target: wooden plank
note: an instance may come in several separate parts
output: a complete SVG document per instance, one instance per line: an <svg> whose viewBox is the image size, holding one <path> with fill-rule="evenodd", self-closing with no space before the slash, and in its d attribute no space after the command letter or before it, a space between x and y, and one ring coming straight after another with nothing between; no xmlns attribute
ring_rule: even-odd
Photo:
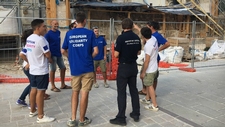
<svg viewBox="0 0 225 127"><path fill-rule="evenodd" d="M56 18L57 16L57 9L56 2L54 0L50 0L50 8L51 14L51 18Z"/></svg>
<svg viewBox="0 0 225 127"><path fill-rule="evenodd" d="M51 18L50 5L50 0L45 0L46 6L46 18ZM49 26L51 21L48 19L47 20L47 25Z"/></svg>
<svg viewBox="0 0 225 127"><path fill-rule="evenodd" d="M88 10L88 19L87 17L88 21L88 29L90 29L90 22L91 16L91 12L92 11Z"/></svg>
<svg viewBox="0 0 225 127"><path fill-rule="evenodd" d="M186 30L186 34L188 34L189 36L190 32L190 15L188 15L187 18Z"/></svg>
<svg viewBox="0 0 225 127"><path fill-rule="evenodd" d="M166 17L164 13L163 15L163 20L162 31L162 35L163 33L165 37L165 35L166 23Z"/></svg>
<svg viewBox="0 0 225 127"><path fill-rule="evenodd" d="M131 16L131 12L128 12L128 18L132 17Z"/></svg>
<svg viewBox="0 0 225 127"><path fill-rule="evenodd" d="M66 19L70 19L71 14L70 11L70 1L68 0L66 0ZM71 21L70 20L66 20L66 25L69 26Z"/></svg>

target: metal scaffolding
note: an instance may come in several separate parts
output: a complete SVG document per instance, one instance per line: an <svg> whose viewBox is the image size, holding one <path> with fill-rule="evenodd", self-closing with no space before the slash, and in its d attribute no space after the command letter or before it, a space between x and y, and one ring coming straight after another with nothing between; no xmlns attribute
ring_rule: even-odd
<svg viewBox="0 0 225 127"><path fill-rule="evenodd" d="M45 13L45 9L41 9L44 8L45 8L45 4L43 0L0 0L0 5L4 7L4 8L11 9L8 14L3 17L0 17L0 24L4 23L5 22L7 18L11 18L13 17L9 17L9 14L14 11L16 15L16 17L23 17L22 13L23 14L25 14L28 12L26 11L31 11L32 18L33 17L43 17ZM24 20L21 18L17 18L15 19L17 22L18 30L17 34L0 34L0 61L3 62L9 62L14 61L17 56L23 45L21 43L20 37L23 31L23 28L26 27L23 22L22 20ZM39 9L39 11L38 15L34 15L36 14L34 13L38 11Z"/></svg>

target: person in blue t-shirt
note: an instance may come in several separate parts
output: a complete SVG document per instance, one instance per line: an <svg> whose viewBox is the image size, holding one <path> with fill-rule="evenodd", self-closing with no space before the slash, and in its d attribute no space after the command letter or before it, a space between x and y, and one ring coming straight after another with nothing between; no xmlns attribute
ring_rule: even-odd
<svg viewBox="0 0 225 127"><path fill-rule="evenodd" d="M106 81L107 76L106 73L106 56L107 48L106 46L107 44L103 36L99 36L99 31L98 27L93 27L93 30L95 34L96 39L95 39L98 45L99 52L97 56L95 57L94 58L94 68L95 72L94 75L95 73L94 80L94 87L96 88L100 87L99 86L96 80L96 70L99 65L101 69L101 70L104 80L104 87L106 88L110 87L109 86Z"/></svg>
<svg viewBox="0 0 225 127"><path fill-rule="evenodd" d="M66 85L65 82L65 73L66 69L62 56L60 49L61 51L61 45L60 31L58 29L59 25L58 21L54 20L51 23L51 30L49 30L45 36L46 39L49 43L51 53L52 57L51 55L53 61L50 65L50 77L51 87L51 91L58 92L60 92L60 89L67 89L71 89L71 87ZM55 79L56 63L60 69L61 86L59 90L56 86L54 81Z"/></svg>
<svg viewBox="0 0 225 127"><path fill-rule="evenodd" d="M72 114L71 118L67 123L68 126L75 126L76 124L76 115L78 106L79 94L80 93L81 93L80 104L80 115L79 126L83 126L88 124L92 121L86 117L85 116L88 104L88 100L89 92L91 89L93 84L94 74L94 66L93 59L98 53L98 49L97 44L95 40L95 36L94 32L83 27L86 25L86 17L84 13L79 11L76 15L77 26L76 29L71 30L66 33L64 41L62 48L62 54L68 57L71 73L71 84L72 88L71 107L71 114Z"/></svg>
<svg viewBox="0 0 225 127"><path fill-rule="evenodd" d="M152 32L152 36L153 36L157 39L158 43L158 48L159 46L158 52L159 52L169 47L170 45L170 44L160 33L159 34L157 30L161 29L160 28L160 26L158 22L154 21L149 21L148 23L147 21L147 26ZM146 88L143 84L143 88L140 92L139 90L139 94L146 95ZM153 86L156 91L157 83L158 75L154 82ZM135 24L134 23L134 28L140 31L140 28ZM157 60L159 64L160 59L159 54ZM159 72L156 74L159 75Z"/></svg>

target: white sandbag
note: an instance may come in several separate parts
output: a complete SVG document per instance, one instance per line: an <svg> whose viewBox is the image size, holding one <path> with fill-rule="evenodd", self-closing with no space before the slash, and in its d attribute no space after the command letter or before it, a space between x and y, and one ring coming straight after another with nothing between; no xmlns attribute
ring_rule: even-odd
<svg viewBox="0 0 225 127"><path fill-rule="evenodd" d="M161 52L159 52L160 59L161 60L159 61L168 62L168 59L166 55ZM164 51L164 50L163 49L163 51Z"/></svg>
<svg viewBox="0 0 225 127"><path fill-rule="evenodd" d="M170 47L166 49L165 50L166 53L168 58L168 63L181 63L182 62L183 52L184 49L182 47L178 46L179 47L176 46L174 47Z"/></svg>
<svg viewBox="0 0 225 127"><path fill-rule="evenodd" d="M137 61L136 59L137 64L142 65L143 65L145 55L144 50L141 50L141 53L142 54L138 55Z"/></svg>
<svg viewBox="0 0 225 127"><path fill-rule="evenodd" d="M16 16L16 12L15 8L14 10L6 8L5 8L2 6L0 6L0 17L6 17L6 18L0 18L0 34L17 34L18 32L18 28L17 19L15 18L10 18L10 17L17 17ZM9 17L9 18L8 19L7 17Z"/></svg>
<svg viewBox="0 0 225 127"><path fill-rule="evenodd" d="M214 55L218 55L218 57L221 56L222 57L225 52L225 41L223 40L215 40L215 41L208 51L209 52L213 54Z"/></svg>

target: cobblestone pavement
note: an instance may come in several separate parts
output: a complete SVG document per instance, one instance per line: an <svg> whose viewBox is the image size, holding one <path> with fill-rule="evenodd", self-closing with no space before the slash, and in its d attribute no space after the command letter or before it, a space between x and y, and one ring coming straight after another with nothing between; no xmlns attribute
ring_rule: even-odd
<svg viewBox="0 0 225 127"><path fill-rule="evenodd" d="M223 65L218 67L197 68L197 71L193 73L176 70L170 71L160 71L160 75L157 90L157 101L160 108L159 112L155 112L144 109L144 105L141 103L141 114L139 122L135 122L128 116L131 111L131 104L129 91L127 91L127 109L126 113L127 119L127 127L225 127L225 68ZM57 120L51 123L36 124L36 117L32 118L28 117L29 109L26 107L21 107L15 104L16 101L27 84L25 83L16 84L0 83L0 127L67 127L66 122L71 116L70 102L71 96L71 90L63 90L57 93L53 92L48 89L47 93L51 95L49 100L45 100L45 113L50 116L54 116ZM109 81L110 88L103 88L103 81L98 81L100 85L99 89L94 87L90 93L88 110L86 115L93 120L91 124L86 127L113 127L116 126L109 123L109 119L114 118L117 113L117 103L116 99L117 95L115 81ZM141 89L141 83L138 76L138 88ZM70 81L66 83L70 86ZM140 95L140 99L145 96ZM58 82L57 84L58 88L60 85ZM27 96L26 102L29 101Z"/></svg>

